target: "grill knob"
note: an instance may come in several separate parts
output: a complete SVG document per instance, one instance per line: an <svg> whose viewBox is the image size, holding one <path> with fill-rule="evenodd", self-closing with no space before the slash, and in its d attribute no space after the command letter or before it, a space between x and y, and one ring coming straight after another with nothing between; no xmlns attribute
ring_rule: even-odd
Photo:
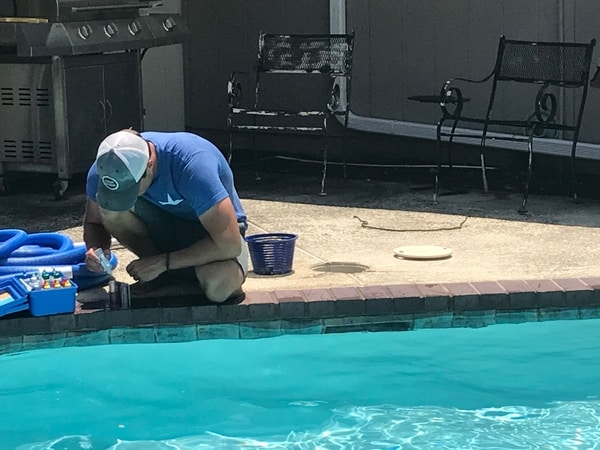
<svg viewBox="0 0 600 450"><path fill-rule="evenodd" d="M171 16L163 21L162 25L165 31L169 32L170 31L175 28L177 24L176 23L175 21Z"/></svg>
<svg viewBox="0 0 600 450"><path fill-rule="evenodd" d="M104 26L104 30L105 34L109 37L112 37L116 35L118 31L118 30L117 26L113 23L110 23Z"/></svg>
<svg viewBox="0 0 600 450"><path fill-rule="evenodd" d="M79 27L78 32L79 37L84 40L88 39L91 35L92 33L92 29L90 25L86 24Z"/></svg>
<svg viewBox="0 0 600 450"><path fill-rule="evenodd" d="M141 32L141 26L139 22L135 20L129 24L128 29L131 35L135 35L134 36Z"/></svg>

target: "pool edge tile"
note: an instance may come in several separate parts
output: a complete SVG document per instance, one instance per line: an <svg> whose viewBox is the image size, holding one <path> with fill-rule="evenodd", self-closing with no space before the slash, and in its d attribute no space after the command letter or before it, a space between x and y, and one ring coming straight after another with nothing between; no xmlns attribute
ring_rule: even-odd
<svg viewBox="0 0 600 450"><path fill-rule="evenodd" d="M155 308L140 308L125 310L78 310L75 314L38 317L19 317L0 320L0 353L22 347L25 335L28 348L38 342L45 342L55 335L57 341L64 340L64 345L86 345L85 335L105 331L104 335L89 338L89 345L95 344L132 342L138 339L144 342L183 341L214 338L221 337L234 339L268 337L289 333L336 332L357 330L374 331L456 327L476 327L502 323L544 320L594 318L600 304L600 277L529 280L506 280L441 283L416 283L283 290L247 292L243 302L236 305L219 305ZM227 328L209 328L225 324Z"/></svg>

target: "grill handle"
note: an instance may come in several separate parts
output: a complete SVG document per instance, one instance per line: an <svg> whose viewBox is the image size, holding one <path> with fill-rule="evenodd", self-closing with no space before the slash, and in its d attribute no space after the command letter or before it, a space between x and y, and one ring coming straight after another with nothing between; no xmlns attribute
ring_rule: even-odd
<svg viewBox="0 0 600 450"><path fill-rule="evenodd" d="M135 4L113 5L107 5L85 6L75 6L71 7L71 11L75 13L78 12L92 11L107 10L141 8L151 8L161 4L163 1L149 1L144 3L140 2Z"/></svg>

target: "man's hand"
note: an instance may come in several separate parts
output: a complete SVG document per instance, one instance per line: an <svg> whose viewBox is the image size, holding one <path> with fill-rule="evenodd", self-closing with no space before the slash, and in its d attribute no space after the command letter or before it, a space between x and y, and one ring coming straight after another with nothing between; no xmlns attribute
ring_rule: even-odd
<svg viewBox="0 0 600 450"><path fill-rule="evenodd" d="M88 248L85 254L85 261L87 269L93 272L105 272L102 266L98 257L95 253L95 248ZM103 249L104 254L108 261L111 256L111 251L108 249Z"/></svg>
<svg viewBox="0 0 600 450"><path fill-rule="evenodd" d="M126 268L127 271L132 278L137 281L146 282L151 281L163 273L166 269L166 255L164 254L145 257L132 261Z"/></svg>

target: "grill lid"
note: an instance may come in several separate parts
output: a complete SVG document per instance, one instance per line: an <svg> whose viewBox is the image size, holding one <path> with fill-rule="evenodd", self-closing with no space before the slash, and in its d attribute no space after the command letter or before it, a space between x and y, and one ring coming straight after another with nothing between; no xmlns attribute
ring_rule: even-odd
<svg viewBox="0 0 600 450"><path fill-rule="evenodd" d="M154 0L24 0L15 2L16 16L0 18L0 53L10 52L22 57L58 56L67 56L137 49L181 43L189 37L189 31L181 16L176 14L151 14L151 10L162 2Z"/></svg>
<svg viewBox="0 0 600 450"><path fill-rule="evenodd" d="M140 9L151 8L160 4L160 1L152 0L55 0L51 1L45 0L21 0L16 3L16 9L15 16L20 17L41 18L46 19L51 22L60 22L92 20L99 20L136 17L140 15Z"/></svg>
<svg viewBox="0 0 600 450"><path fill-rule="evenodd" d="M3 40L12 42L16 47L17 56L30 57L51 56L56 55L67 56L146 48L181 43L185 41L189 35L188 29L180 15L160 14L153 14L148 16L131 19L115 19L101 21L79 22L31 23L0 23L0 46Z"/></svg>

